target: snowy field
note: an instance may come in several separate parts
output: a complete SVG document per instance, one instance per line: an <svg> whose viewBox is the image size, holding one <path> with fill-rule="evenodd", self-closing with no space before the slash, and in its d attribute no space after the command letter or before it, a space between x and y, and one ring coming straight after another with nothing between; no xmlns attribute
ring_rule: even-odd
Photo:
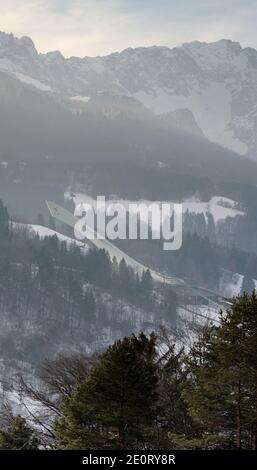
<svg viewBox="0 0 257 470"><path fill-rule="evenodd" d="M187 212L197 214L204 214L206 218L208 213L212 214L215 224L229 217L233 218L239 215L244 215L244 212L237 209L237 202L231 199L220 196L214 196L207 202L202 202L195 198L186 199L186 200L182 202L183 206L183 213ZM82 203L89 204L95 209L96 207L96 200L84 193L78 192L74 192L68 188L64 195L65 199L72 199L76 206ZM116 199L106 200L106 205L107 207L117 203L122 204L126 209L132 204L144 204L149 207L153 204L157 204L160 207L162 203L175 204L171 201L157 201L141 200L137 201L120 199ZM157 224L153 219L153 226Z"/></svg>

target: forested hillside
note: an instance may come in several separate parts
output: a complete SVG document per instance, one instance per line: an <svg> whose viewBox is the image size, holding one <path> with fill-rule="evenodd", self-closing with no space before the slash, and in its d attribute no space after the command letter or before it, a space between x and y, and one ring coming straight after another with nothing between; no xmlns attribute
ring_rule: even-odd
<svg viewBox="0 0 257 470"><path fill-rule="evenodd" d="M155 291L149 271L145 271L139 279L123 260L119 265L103 251L89 250L72 240L68 243L55 236L41 238L28 227L10 222L6 208L1 203L0 208L0 313L1 317L0 356L2 361L12 363L15 370L19 361L31 364L35 366L45 357L53 358L59 351L86 351L91 352L102 348L123 335L142 328L147 329L164 321L170 324L175 324L176 318L177 298L176 293L171 291L169 287L163 289L160 294Z"/></svg>

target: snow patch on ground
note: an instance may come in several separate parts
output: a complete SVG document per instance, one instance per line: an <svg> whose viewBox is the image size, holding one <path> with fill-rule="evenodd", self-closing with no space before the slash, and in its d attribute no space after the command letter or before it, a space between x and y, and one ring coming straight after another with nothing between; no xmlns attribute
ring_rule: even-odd
<svg viewBox="0 0 257 470"><path fill-rule="evenodd" d="M183 203L183 211L184 213L188 212L198 214L203 214L207 217L208 213L212 214L215 222L216 223L229 217L233 218L239 215L244 215L244 212L238 209L236 201L223 197L215 196L208 202L202 202L195 198L186 199ZM64 195L65 199L72 199L76 206L82 203L91 205L96 210L96 200L84 193L75 193L69 190L67 190ZM175 204L171 201L156 201L142 200L136 201L120 199L114 199L110 200L106 200L106 205L109 206L118 202L128 209L129 204L144 204L149 207L153 204L157 204L159 207L163 203ZM156 225L156 223L153 219L153 229Z"/></svg>
<svg viewBox="0 0 257 470"><path fill-rule="evenodd" d="M179 317L184 320L189 320L194 323L202 325L206 324L209 320L209 322L213 321L215 323L219 321L219 316L220 308L217 304L217 307L208 305L188 305L179 307L178 312Z"/></svg>
<svg viewBox="0 0 257 470"><path fill-rule="evenodd" d="M83 243L74 239L64 235L56 231L46 227L39 225L31 225L15 223L14 226L19 229L20 228L25 228L37 235L41 238L57 236L60 241L62 241L66 242L68 246L72 245L76 245L82 248L87 251L88 251L89 247Z"/></svg>
<svg viewBox="0 0 257 470"><path fill-rule="evenodd" d="M206 217L208 213L212 214L215 222L216 223L229 217L233 218L239 215L244 215L244 212L237 209L237 205L236 201L223 197L215 196L208 202L201 202L196 199L187 199L183 204L183 212L189 211L191 213L197 213L195 214L203 213Z"/></svg>
<svg viewBox="0 0 257 470"><path fill-rule="evenodd" d="M91 97L89 96L72 96L74 97L70 97L70 100L76 102L81 102L88 103L90 101Z"/></svg>
<svg viewBox="0 0 257 470"><path fill-rule="evenodd" d="M51 92L52 90L52 88L50 86L43 83L38 80L32 78L22 73L18 72L13 72L13 73L17 79L26 84L31 85L40 90L40 91Z"/></svg>
<svg viewBox="0 0 257 470"><path fill-rule="evenodd" d="M244 276L238 273L234 273L230 271L223 269L221 275L220 279L219 290L222 294L224 297L231 298L240 294L241 293L244 277Z"/></svg>

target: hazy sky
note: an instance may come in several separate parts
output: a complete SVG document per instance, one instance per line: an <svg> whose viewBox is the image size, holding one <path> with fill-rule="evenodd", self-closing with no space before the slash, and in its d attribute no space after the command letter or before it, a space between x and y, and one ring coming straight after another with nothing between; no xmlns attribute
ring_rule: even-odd
<svg viewBox="0 0 257 470"><path fill-rule="evenodd" d="M181 43L194 40L213 41L223 38L233 39L241 42L243 46L257 47L257 0L0 0L0 30L13 33L18 36L26 35L32 37L38 50L42 52L59 49L65 56L76 55L80 56L91 55L100 55L130 47L154 45L166 45L172 47Z"/></svg>

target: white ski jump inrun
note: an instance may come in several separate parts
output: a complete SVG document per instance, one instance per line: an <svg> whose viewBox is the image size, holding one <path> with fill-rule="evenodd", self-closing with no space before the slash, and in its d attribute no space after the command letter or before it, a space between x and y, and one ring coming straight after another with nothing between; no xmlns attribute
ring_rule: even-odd
<svg viewBox="0 0 257 470"><path fill-rule="evenodd" d="M169 284L173 286L185 286L185 282L182 280L174 276L168 276L158 272L144 265L137 261L121 250L108 240L104 239L97 238L97 233L92 230L92 234L94 235L91 240L86 239L87 244L98 249L102 249L106 250L109 254L111 260L115 257L119 264L123 258L127 265L140 275L149 268L153 281L157 282ZM71 212L55 203L54 202L46 201L47 206L50 212L52 217L61 222L66 224L74 229L75 225L79 219L72 214ZM91 229L88 227L86 228L89 230Z"/></svg>

